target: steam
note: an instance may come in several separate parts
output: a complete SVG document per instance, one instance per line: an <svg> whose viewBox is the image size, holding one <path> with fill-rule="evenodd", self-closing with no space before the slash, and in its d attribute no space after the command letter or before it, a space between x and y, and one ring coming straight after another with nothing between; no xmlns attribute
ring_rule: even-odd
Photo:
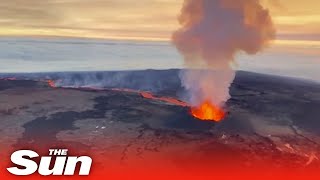
<svg viewBox="0 0 320 180"><path fill-rule="evenodd" d="M181 72L180 76L182 84L188 91L190 96L189 100L192 105L198 106L205 101L209 101L214 104L222 107L224 103L229 99L229 87L235 77L235 73L231 66L234 62L235 56L237 52L243 51L249 54L255 54L267 46L269 41L275 38L275 29L268 11L261 6L259 0L185 0L179 18L179 22L182 26L172 35L173 42L184 57L186 66L189 68Z"/></svg>
<svg viewBox="0 0 320 180"><path fill-rule="evenodd" d="M145 70L123 71L116 71L84 72L74 72L40 73L6 73L0 74L0 79L6 79L9 77L14 77L21 80L33 80L37 81L50 80L54 81L55 87L74 88L94 88L99 89L112 88L131 89L151 92L163 96L174 96L177 91L177 95L179 95L183 89L182 89L178 75L180 70L171 69L173 70Z"/></svg>

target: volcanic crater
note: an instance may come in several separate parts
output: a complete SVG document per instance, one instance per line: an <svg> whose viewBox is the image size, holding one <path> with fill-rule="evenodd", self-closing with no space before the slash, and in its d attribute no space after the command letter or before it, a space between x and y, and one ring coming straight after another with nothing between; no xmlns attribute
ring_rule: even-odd
<svg viewBox="0 0 320 180"><path fill-rule="evenodd" d="M184 92L179 80L179 70L147 71L113 72L46 73L36 74L2 74L0 82L0 118L1 146L10 151L17 148L29 148L43 150L54 147L62 147L76 150L83 152L103 155L110 163L129 164L137 159L158 158L164 160L173 160L174 164L184 164L186 159L192 159L192 162L223 163L229 161L235 161L242 166L249 167L268 162L268 166L313 167L319 168L320 146L320 122L318 118L320 114L320 87L318 83L295 79L239 71L230 89L232 98L227 102L228 114L222 122L202 121L190 115L190 107L155 99L146 98L139 92L144 91L152 92L157 97L170 97L178 99ZM108 83L100 85L100 89L78 87L93 87L84 80L88 74L98 82L108 79ZM60 87L54 88L48 85L46 78L60 83ZM13 76L18 79L4 79L9 76ZM119 76L116 82L109 80Z"/></svg>

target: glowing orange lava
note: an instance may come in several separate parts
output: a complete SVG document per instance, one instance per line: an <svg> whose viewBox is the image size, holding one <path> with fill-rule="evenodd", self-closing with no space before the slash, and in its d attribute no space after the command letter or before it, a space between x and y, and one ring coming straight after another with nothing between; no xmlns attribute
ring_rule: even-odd
<svg viewBox="0 0 320 180"><path fill-rule="evenodd" d="M53 88L57 87L56 86L54 81L52 80L47 80L48 85Z"/></svg>
<svg viewBox="0 0 320 180"><path fill-rule="evenodd" d="M150 99L157 100L165 102L179 106L181 106L185 107L189 106L188 104L184 102L174 98L170 97L157 97L152 94L153 93L148 92L144 92L140 91L141 96L147 99Z"/></svg>
<svg viewBox="0 0 320 180"><path fill-rule="evenodd" d="M217 122L222 120L225 116L225 112L220 108L218 106L214 105L208 101L206 101L203 103L198 107L192 107L191 110L191 114L195 117L201 120L217 121Z"/></svg>
<svg viewBox="0 0 320 180"><path fill-rule="evenodd" d="M190 107L190 105L189 104L178 99L177 99L170 97L162 97L156 96L150 92L138 90L129 89L121 88L111 88L111 90L116 91L125 92L129 92L136 93L140 94L143 98L155 100L156 101L160 101L175 105L185 107Z"/></svg>

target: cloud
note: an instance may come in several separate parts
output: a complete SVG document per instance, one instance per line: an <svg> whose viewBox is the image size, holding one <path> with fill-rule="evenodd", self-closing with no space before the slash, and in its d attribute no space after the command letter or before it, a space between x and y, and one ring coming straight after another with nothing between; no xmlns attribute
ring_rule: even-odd
<svg viewBox="0 0 320 180"><path fill-rule="evenodd" d="M42 33L52 35L65 35L80 34L84 33L88 35L98 35L103 37L114 36L140 36L169 37L170 33L175 29L176 20L176 16L180 2L173 2L169 0L142 0L138 1L134 0L45 0L13 0L9 1L0 1L0 33L3 34L21 33L25 34Z"/></svg>
<svg viewBox="0 0 320 180"><path fill-rule="evenodd" d="M149 38L158 38L169 39L172 32L178 27L177 16L182 5L183 0L0 0L0 35L44 35L67 36L106 37L126 37ZM320 22L317 17L320 15L320 0L261 0L265 6L269 8L276 25L279 33L284 34L315 34L319 32L320 26ZM295 36L298 38L303 36Z"/></svg>
<svg viewBox="0 0 320 180"><path fill-rule="evenodd" d="M50 23L60 23L63 19L60 9L55 5L55 1L31 0L26 1L24 0L12 0L8 1L0 1L0 23L3 25L24 26L33 25L38 25Z"/></svg>

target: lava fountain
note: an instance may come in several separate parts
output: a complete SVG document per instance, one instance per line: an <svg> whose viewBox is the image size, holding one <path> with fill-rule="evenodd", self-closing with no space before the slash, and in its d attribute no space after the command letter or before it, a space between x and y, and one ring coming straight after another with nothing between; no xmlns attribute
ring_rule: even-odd
<svg viewBox="0 0 320 180"><path fill-rule="evenodd" d="M191 114L195 117L201 120L207 120L220 121L225 117L225 113L223 109L219 107L212 104L211 102L207 101L206 101L198 107L192 107L191 110Z"/></svg>
<svg viewBox="0 0 320 180"><path fill-rule="evenodd" d="M178 30L173 33L172 39L173 43L184 58L186 69L180 73L180 77L182 84L188 93L187 102L192 105L191 114L201 120L208 120L221 121L225 116L224 108L226 101L230 98L229 89L235 77L235 72L231 65L236 65L235 60L236 54L241 51L250 54L255 54L261 51L264 47L268 46L269 42L275 38L275 29L269 11L262 6L259 0L185 0L181 12L178 19L181 26Z"/></svg>

